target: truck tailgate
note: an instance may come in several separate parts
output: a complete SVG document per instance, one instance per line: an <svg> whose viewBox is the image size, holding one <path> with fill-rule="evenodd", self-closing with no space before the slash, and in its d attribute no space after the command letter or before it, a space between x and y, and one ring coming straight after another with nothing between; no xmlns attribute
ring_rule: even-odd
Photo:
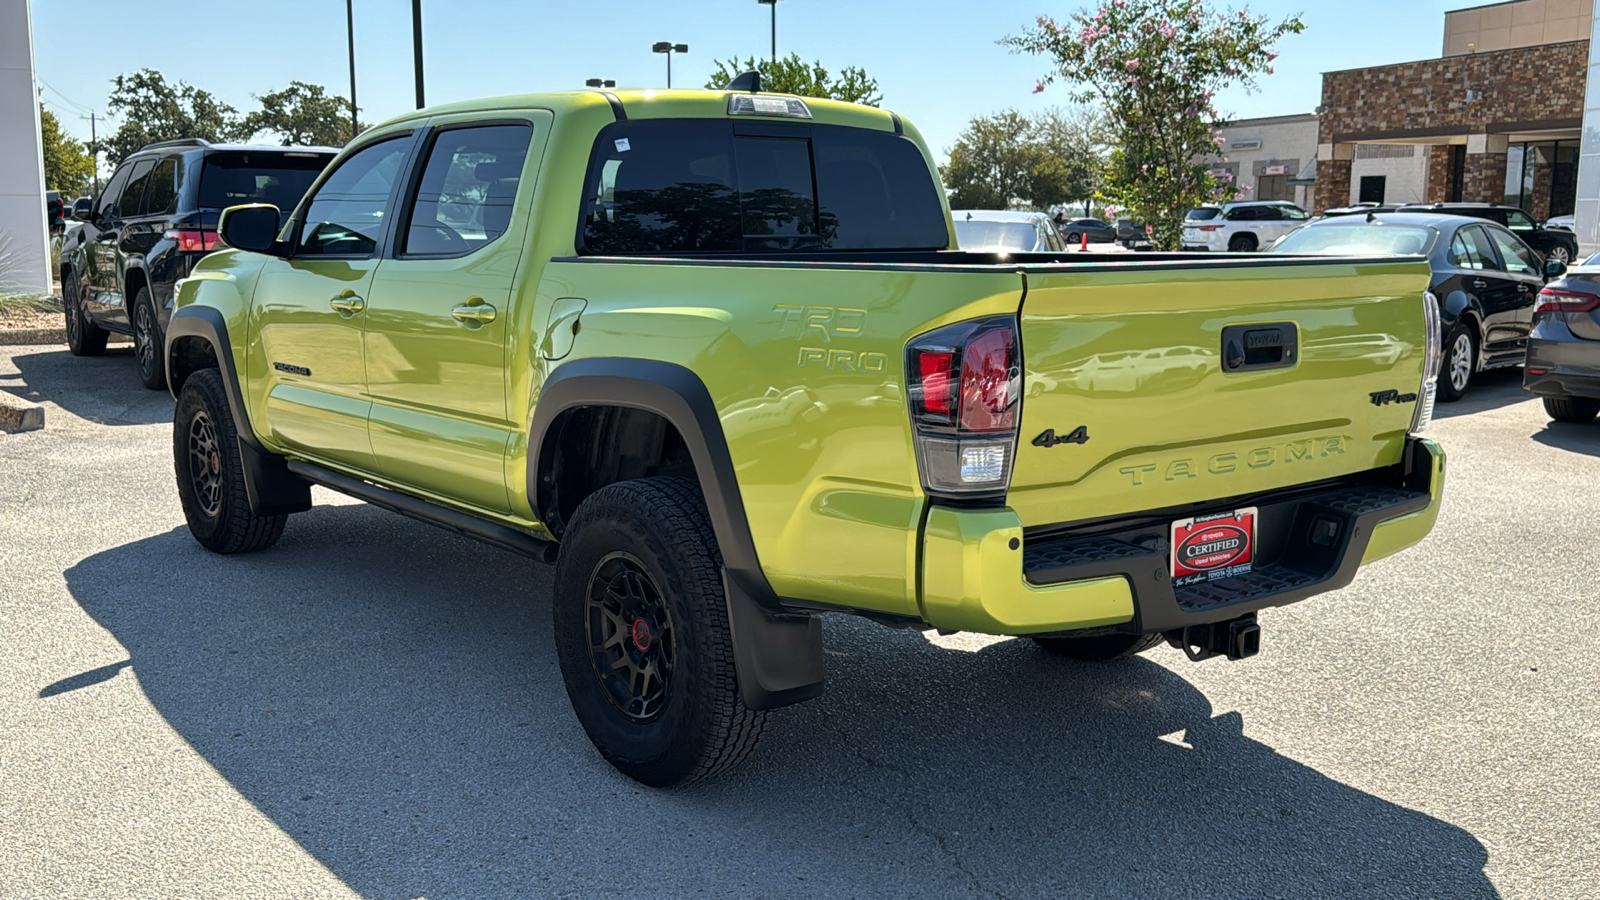
<svg viewBox="0 0 1600 900"><path fill-rule="evenodd" d="M1202 504L1341 476L1398 463L1416 407L1425 350L1423 295L1429 280L1429 266L1420 260L1313 260L1264 256L1238 262L1023 266L1026 290L1020 316L1024 385L1018 445L1008 501L1025 526L1041 526Z"/></svg>

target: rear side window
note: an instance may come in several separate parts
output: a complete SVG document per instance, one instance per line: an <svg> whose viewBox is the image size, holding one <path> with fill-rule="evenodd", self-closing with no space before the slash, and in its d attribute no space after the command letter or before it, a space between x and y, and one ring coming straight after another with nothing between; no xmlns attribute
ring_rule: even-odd
<svg viewBox="0 0 1600 900"><path fill-rule="evenodd" d="M495 240L507 230L532 135L531 126L506 124L447 129L436 134L410 207L403 253L436 256L465 255Z"/></svg>
<svg viewBox="0 0 1600 900"><path fill-rule="evenodd" d="M204 156L196 206L200 209L219 209L242 204L269 203L286 212L295 208L309 187L331 159L331 155L268 151L221 151Z"/></svg>
<svg viewBox="0 0 1600 900"><path fill-rule="evenodd" d="M583 252L594 254L660 254L850 250L945 250L949 243L942 206L926 162L913 142L891 134L838 126L745 125L736 135L734 123L716 120L649 120L614 123L601 132L591 159L579 245Z"/></svg>
<svg viewBox="0 0 1600 900"><path fill-rule="evenodd" d="M176 213L178 195L177 188L178 170L176 157L166 157L157 164L148 179L143 206L145 215L158 215Z"/></svg>

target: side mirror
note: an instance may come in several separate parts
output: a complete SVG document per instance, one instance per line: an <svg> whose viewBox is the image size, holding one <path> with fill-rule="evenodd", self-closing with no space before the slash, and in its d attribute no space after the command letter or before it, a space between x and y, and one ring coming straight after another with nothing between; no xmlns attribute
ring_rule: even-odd
<svg viewBox="0 0 1600 900"><path fill-rule="evenodd" d="M269 254L273 253L279 226L279 209L272 204L250 204L225 208L219 217L218 230L221 240L230 247L253 252Z"/></svg>
<svg viewBox="0 0 1600 900"><path fill-rule="evenodd" d="M1555 279L1564 275L1567 270L1567 264L1558 259L1551 258L1546 260L1544 264L1544 273L1546 280Z"/></svg>

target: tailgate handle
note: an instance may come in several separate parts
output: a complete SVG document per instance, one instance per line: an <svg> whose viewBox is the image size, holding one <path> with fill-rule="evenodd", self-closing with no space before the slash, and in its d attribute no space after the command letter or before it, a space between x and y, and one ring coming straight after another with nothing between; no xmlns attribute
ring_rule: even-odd
<svg viewBox="0 0 1600 900"><path fill-rule="evenodd" d="M1229 373L1293 367L1298 359L1298 331L1295 323L1275 323L1229 326L1222 330L1222 354L1224 371Z"/></svg>

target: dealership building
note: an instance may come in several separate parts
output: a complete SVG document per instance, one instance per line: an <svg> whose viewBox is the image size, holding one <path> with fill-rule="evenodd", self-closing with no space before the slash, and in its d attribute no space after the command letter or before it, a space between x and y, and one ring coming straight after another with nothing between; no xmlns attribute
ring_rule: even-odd
<svg viewBox="0 0 1600 900"><path fill-rule="evenodd" d="M1442 54L1437 58L1323 74L1313 207L1322 210L1364 200L1382 202L1495 202L1521 207L1540 220L1575 213L1581 195L1600 202L1600 190L1582 190L1579 173L1594 0L1517 0L1446 12ZM1374 165L1378 158L1389 160L1381 172ZM1600 180L1600 166L1589 166L1595 180Z"/></svg>

